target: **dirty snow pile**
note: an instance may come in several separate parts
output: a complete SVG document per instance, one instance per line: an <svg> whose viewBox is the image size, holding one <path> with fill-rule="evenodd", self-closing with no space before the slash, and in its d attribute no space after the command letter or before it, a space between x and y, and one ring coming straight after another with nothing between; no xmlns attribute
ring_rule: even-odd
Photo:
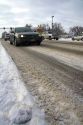
<svg viewBox="0 0 83 125"><path fill-rule="evenodd" d="M44 112L37 107L34 103L34 99L26 89L17 69L12 60L6 52L2 45L0 43L0 125L16 125L20 124L25 125L46 125L45 121L44 120Z"/></svg>
<svg viewBox="0 0 83 125"><path fill-rule="evenodd" d="M58 40L63 41L69 41L73 42L72 39L73 38L61 38Z"/></svg>

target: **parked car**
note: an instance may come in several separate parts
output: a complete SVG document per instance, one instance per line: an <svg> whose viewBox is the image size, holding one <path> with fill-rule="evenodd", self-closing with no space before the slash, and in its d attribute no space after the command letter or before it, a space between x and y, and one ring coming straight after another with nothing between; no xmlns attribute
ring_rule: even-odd
<svg viewBox="0 0 83 125"><path fill-rule="evenodd" d="M9 33L5 33L4 36L4 40L6 41L10 39L10 34Z"/></svg>
<svg viewBox="0 0 83 125"><path fill-rule="evenodd" d="M77 41L82 40L83 42L83 35L79 35L81 36L76 36L72 37L72 40L79 40Z"/></svg>
<svg viewBox="0 0 83 125"><path fill-rule="evenodd" d="M52 40L53 38L52 34L50 33L46 33L48 32L42 34L42 35L44 39L47 39Z"/></svg>
<svg viewBox="0 0 83 125"><path fill-rule="evenodd" d="M28 45L32 43L35 43L36 45L40 45L43 39L43 37L38 34L38 33L33 31L30 27L16 27L12 32L11 30L10 37L10 44L15 44L13 45L17 46L21 44L28 44Z"/></svg>

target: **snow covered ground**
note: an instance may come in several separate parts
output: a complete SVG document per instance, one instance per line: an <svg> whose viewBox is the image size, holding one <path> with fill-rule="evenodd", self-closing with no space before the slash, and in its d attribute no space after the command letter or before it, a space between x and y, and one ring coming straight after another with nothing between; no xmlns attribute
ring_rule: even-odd
<svg viewBox="0 0 83 125"><path fill-rule="evenodd" d="M72 38L61 38L58 40L63 41L72 41Z"/></svg>
<svg viewBox="0 0 83 125"><path fill-rule="evenodd" d="M80 71L83 71L83 56L81 55L78 56L78 55L72 53L65 51L67 52L63 51L58 50L58 51L55 49L53 50L49 48L48 49L44 47L40 47L42 46L38 47L34 46L36 47L28 47L28 50L31 50L35 52L36 51L37 52L48 56L48 54L51 58L52 57L59 62L60 62L66 65L76 69ZM73 50L72 46L71 47ZM80 50L79 48L78 50ZM63 47L64 49L64 46Z"/></svg>
<svg viewBox="0 0 83 125"><path fill-rule="evenodd" d="M27 125L46 125L44 118L44 111L40 110L35 104L34 101L35 101L34 99L26 89L19 73L17 69L10 56L8 55L3 47L0 42L0 125L15 125L25 123Z"/></svg>
<svg viewBox="0 0 83 125"><path fill-rule="evenodd" d="M75 43L83 42L83 41L72 40L72 38L60 38L59 41L60 41L64 42L62 41L70 42L77 42Z"/></svg>
<svg viewBox="0 0 83 125"><path fill-rule="evenodd" d="M68 43L66 42L77 43L83 43L83 41L79 40L81 41L73 40L71 39L73 38L59 38L59 40L51 39L53 40L52 41L62 42L63 43L64 42ZM47 42L51 40L45 39L44 38L45 42L46 40Z"/></svg>

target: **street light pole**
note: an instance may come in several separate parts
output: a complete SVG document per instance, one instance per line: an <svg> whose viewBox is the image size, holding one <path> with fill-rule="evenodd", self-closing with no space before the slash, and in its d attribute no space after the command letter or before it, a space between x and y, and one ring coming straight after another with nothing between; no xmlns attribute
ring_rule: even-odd
<svg viewBox="0 0 83 125"><path fill-rule="evenodd" d="M52 36L53 34L53 20L54 16L52 16Z"/></svg>

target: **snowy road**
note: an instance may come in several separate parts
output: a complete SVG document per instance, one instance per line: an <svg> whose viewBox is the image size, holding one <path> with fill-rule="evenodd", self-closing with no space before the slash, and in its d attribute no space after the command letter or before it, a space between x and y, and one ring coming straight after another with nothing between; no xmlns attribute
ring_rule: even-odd
<svg viewBox="0 0 83 125"><path fill-rule="evenodd" d="M82 64L83 60L82 53L78 53L80 47L82 52L82 46L81 45L77 45L77 42L74 47L73 45L74 43L67 42L67 44L64 44L64 40L62 45L60 42L60 46L56 41L44 41L41 46L24 46L16 47L9 44L9 41L2 41L3 46L5 47L8 53L9 53L16 64L22 76L25 83L26 87L32 94L36 99L36 103L42 108L44 108L45 112L45 118L49 123L49 125L83 125L83 76L83 66ZM67 49L60 49L55 46L63 47ZM71 51L71 48L75 50ZM80 64L79 62L81 62L81 66Z"/></svg>
<svg viewBox="0 0 83 125"><path fill-rule="evenodd" d="M44 121L44 112L39 109L35 104L34 101L35 101L33 97L30 94L24 85L24 84L18 71L10 56L6 53L5 49L2 46L0 42L0 125L15 125L19 124L26 123L26 125L46 125Z"/></svg>

